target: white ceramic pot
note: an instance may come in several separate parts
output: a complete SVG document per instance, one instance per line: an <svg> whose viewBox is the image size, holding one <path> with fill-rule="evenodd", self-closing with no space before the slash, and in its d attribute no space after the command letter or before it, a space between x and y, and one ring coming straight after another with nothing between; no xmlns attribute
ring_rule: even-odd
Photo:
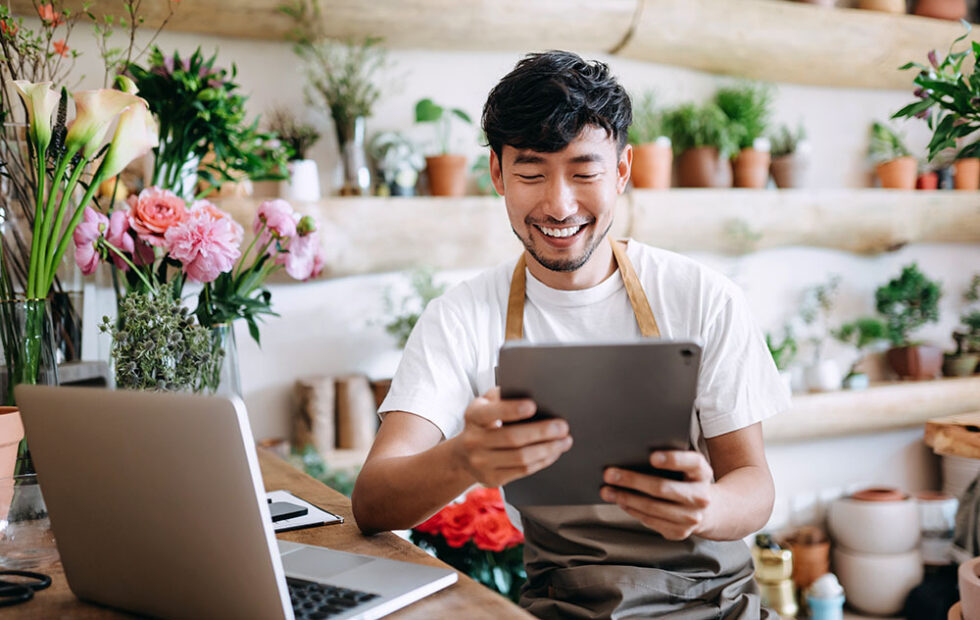
<svg viewBox="0 0 980 620"><path fill-rule="evenodd" d="M973 619L980 618L980 556L960 564L958 571L958 581L963 618Z"/></svg>
<svg viewBox="0 0 980 620"><path fill-rule="evenodd" d="M807 367L805 373L807 389L813 392L820 392L833 391L841 389L843 376L837 363L833 360L823 360L815 364Z"/></svg>
<svg viewBox="0 0 980 620"><path fill-rule="evenodd" d="M833 569L844 589L848 603L858 611L872 615L887 616L897 615L902 609L909 592L923 580L924 570L918 550L896 554L869 554L851 551L838 546L833 551Z"/></svg>
<svg viewBox="0 0 980 620"><path fill-rule="evenodd" d="M288 164L289 180L280 182L280 196L287 200L306 202L314 202L320 199L319 173L316 160L294 160Z"/></svg>
<svg viewBox="0 0 980 620"><path fill-rule="evenodd" d="M847 497L838 499L831 503L828 513L828 527L835 542L856 552L878 554L891 554L908 552L916 549L920 539L920 530L917 504L911 497L900 501L862 501Z"/></svg>

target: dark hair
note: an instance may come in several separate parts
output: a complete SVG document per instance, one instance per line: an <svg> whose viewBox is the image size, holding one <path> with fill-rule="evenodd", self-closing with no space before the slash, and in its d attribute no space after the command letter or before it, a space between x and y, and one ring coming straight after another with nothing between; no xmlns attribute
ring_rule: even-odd
<svg viewBox="0 0 980 620"><path fill-rule="evenodd" d="M528 54L491 91L483 109L482 124L489 145L500 158L503 145L543 152L555 152L561 150L577 137L584 127L590 125L602 128L616 141L620 152L626 143L628 129L632 121L631 101L625 90L610 73L607 64L597 61L587 62L573 52L553 51Z"/></svg>

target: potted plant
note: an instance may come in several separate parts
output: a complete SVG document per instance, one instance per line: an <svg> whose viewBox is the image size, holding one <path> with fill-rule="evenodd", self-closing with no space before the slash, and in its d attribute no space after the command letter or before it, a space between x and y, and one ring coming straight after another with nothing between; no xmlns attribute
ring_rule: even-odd
<svg viewBox="0 0 980 620"><path fill-rule="evenodd" d="M980 363L980 311L975 304L980 300L980 273L972 277L971 285L964 295L964 301L971 302L975 305L961 316L960 321L967 328L963 331L953 331L953 337L956 344L956 352L944 354L943 373L948 376L966 376L974 373Z"/></svg>
<svg viewBox="0 0 980 620"><path fill-rule="evenodd" d="M972 45L970 51L953 52L957 44L967 38L972 28L968 23L962 22L966 30L964 34L954 40L945 56L941 58L937 50L932 50L927 54L928 64L910 62L903 66L902 70L916 69L919 73L914 79L916 100L894 114L893 118L924 118L933 134L928 146L928 159L933 162L942 151L960 149L955 153L954 170L954 181L956 189L977 190L980 184L980 142L966 139L980 129L980 99L976 96L980 89L980 76L976 72L977 62L980 58L980 46ZM972 51L972 68L964 73L963 64Z"/></svg>
<svg viewBox="0 0 980 620"><path fill-rule="evenodd" d="M918 165L916 159L911 154L897 133L882 123L875 121L871 127L868 155L882 188L893 189L911 190L915 188Z"/></svg>
<svg viewBox="0 0 980 620"><path fill-rule="evenodd" d="M665 128L672 142L674 153L678 155L677 160L678 186L683 187L726 187L731 185L730 168L727 164L728 157L735 149L735 143L727 117L715 104L710 102L700 106L692 103L684 104L666 113L664 119Z"/></svg>
<svg viewBox="0 0 980 620"><path fill-rule="evenodd" d="M283 199L310 202L319 200L320 196L319 175L316 161L307 157L308 150L321 138L319 132L312 125L300 123L292 112L279 106L271 112L267 121L268 128L289 148L288 162L289 180L280 182L280 195Z"/></svg>
<svg viewBox="0 0 980 620"><path fill-rule="evenodd" d="M664 118L663 111L657 107L655 93L648 91L638 100L634 98L633 107L633 121L628 133L628 139L633 149L633 157L631 179L634 187L641 189L666 189L670 188L673 156L670 138L665 135Z"/></svg>
<svg viewBox="0 0 980 620"><path fill-rule="evenodd" d="M424 161L415 144L403 134L398 132L384 132L376 135L371 142L369 150L377 165L383 183L381 187L386 188L388 194L392 196L414 196L419 173L424 168Z"/></svg>
<svg viewBox="0 0 980 620"><path fill-rule="evenodd" d="M926 161L919 161L918 166L918 173L915 186L917 190L937 190L939 187L939 176L937 172L929 167Z"/></svg>
<svg viewBox="0 0 980 620"><path fill-rule="evenodd" d="M801 122L795 131L791 130L787 125L781 125L777 131L769 137L771 158L770 173L777 187L781 189L797 188L805 186L807 168L809 163L808 158L809 145L806 139L806 131Z"/></svg>
<svg viewBox="0 0 980 620"><path fill-rule="evenodd" d="M813 354L811 361L804 370L805 379L808 390L816 392L838 390L842 384L842 374L836 360L824 358L823 344L830 330L829 326L830 316L836 303L841 277L835 274L825 282L804 290L800 313L800 317L809 330L807 342L812 348Z"/></svg>
<svg viewBox="0 0 980 620"><path fill-rule="evenodd" d="M404 349L410 335L422 313L430 302L444 293L447 287L446 283L435 283L433 272L429 269L418 269L411 274L410 279L411 294L403 297L398 303L394 300L390 289L385 292L384 303L386 317L385 332L396 338L398 349Z"/></svg>
<svg viewBox="0 0 980 620"><path fill-rule="evenodd" d="M428 174L431 194L435 196L461 196L465 193L466 173L466 159L464 155L450 153L452 123L454 119L472 125L472 120L466 112L458 108L446 108L435 103L430 98L420 100L415 106L416 123L433 123L439 148L438 154L426 157L426 169Z"/></svg>
<svg viewBox="0 0 980 620"><path fill-rule="evenodd" d="M776 342L771 333L766 333L765 339L767 346L783 382L789 392L792 392L792 374L790 367L795 358L798 351L798 345L793 333L789 326L785 326L782 338Z"/></svg>
<svg viewBox="0 0 980 620"><path fill-rule="evenodd" d="M917 0L913 14L921 16L956 21L966 18L968 11L966 0Z"/></svg>
<svg viewBox="0 0 980 620"><path fill-rule="evenodd" d="M867 373L858 370L859 366L866 358L865 349L876 343L887 339L887 327L880 319L872 317L863 317L852 322L846 323L832 333L841 342L852 344L859 355L850 368L843 381L843 386L847 389L862 389L868 386L869 380Z"/></svg>
<svg viewBox="0 0 980 620"><path fill-rule="evenodd" d="M888 338L892 346L886 353L889 363L900 378L921 379L933 378L939 374L942 363L942 351L937 347L916 343L911 340L911 333L928 322L937 322L939 317L938 304L942 292L939 283L928 279L919 269L916 263L904 267L900 275L877 289L875 294L877 311L884 317Z"/></svg>
<svg viewBox="0 0 980 620"><path fill-rule="evenodd" d="M771 117L772 89L760 84L747 83L738 86L720 89L715 98L717 104L729 121L738 151L732 162L734 187L760 189L765 187L768 181L770 164L770 142L763 136L767 129Z"/></svg>

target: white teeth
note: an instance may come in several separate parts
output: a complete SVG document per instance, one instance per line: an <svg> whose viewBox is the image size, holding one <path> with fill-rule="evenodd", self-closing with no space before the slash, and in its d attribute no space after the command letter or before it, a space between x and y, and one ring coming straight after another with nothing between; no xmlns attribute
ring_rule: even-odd
<svg viewBox="0 0 980 620"><path fill-rule="evenodd" d="M538 227L545 235L553 237L562 238L571 236L575 234L580 230L582 226L578 226L563 228L554 228Z"/></svg>

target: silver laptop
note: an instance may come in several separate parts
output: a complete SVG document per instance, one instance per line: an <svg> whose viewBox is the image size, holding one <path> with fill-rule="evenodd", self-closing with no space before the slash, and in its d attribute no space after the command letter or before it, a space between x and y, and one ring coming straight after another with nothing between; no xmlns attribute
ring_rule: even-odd
<svg viewBox="0 0 980 620"><path fill-rule="evenodd" d="M60 556L70 588L80 599L155 617L236 618L378 618L455 583L456 571L371 557L276 540L245 408L238 398L22 385L15 392L48 509Z"/></svg>

